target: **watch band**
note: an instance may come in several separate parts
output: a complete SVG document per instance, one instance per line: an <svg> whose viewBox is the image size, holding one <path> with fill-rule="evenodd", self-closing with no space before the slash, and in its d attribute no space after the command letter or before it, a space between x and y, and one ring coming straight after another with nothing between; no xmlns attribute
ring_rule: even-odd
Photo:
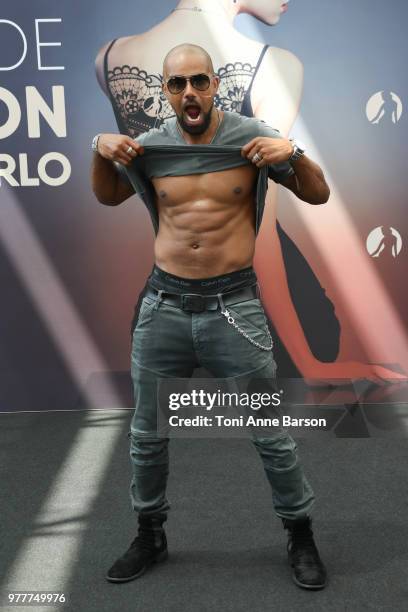
<svg viewBox="0 0 408 612"><path fill-rule="evenodd" d="M98 152L98 144L99 138L101 135L101 133L95 135L92 141L92 149L94 152Z"/></svg>
<svg viewBox="0 0 408 612"><path fill-rule="evenodd" d="M296 142L294 138L289 138L289 140L293 146L294 150L291 156L288 161L291 162L297 161L305 152L305 149L300 146Z"/></svg>

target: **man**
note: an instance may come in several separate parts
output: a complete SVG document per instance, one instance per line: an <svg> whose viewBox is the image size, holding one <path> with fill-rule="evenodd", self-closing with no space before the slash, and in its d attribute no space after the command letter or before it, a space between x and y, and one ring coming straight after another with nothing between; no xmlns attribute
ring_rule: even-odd
<svg viewBox="0 0 408 612"><path fill-rule="evenodd" d="M216 376L238 379L250 375L271 380L275 378L276 367L265 317L255 286L257 281L252 265L256 237L262 217L262 203L266 192L268 176L291 190L301 199L312 204L324 204L329 198L329 189L319 166L296 150L292 143L261 121L217 110L213 103L219 80L214 74L211 59L205 50L194 45L180 45L168 52L163 65L163 90L176 116L134 140L124 135L101 134L96 138L92 177L94 194L102 204L119 205L136 191L141 193L157 224L157 234L154 247L155 263L149 282L149 290L143 300L132 343L132 378L134 386L135 408L130 430L130 453L133 471L131 495L133 509L139 513L139 532L127 551L108 571L106 578L115 583L139 577L151 563L167 558L167 544L163 526L169 507L166 495L168 468L168 438L159 436L156 409L157 379L163 377L189 377L197 365L203 365ZM314 542L309 513L314 500L313 492L299 463L294 440L281 429L278 435L269 437L254 436L252 440L263 462L265 471L272 488L274 509L288 531L288 550L294 580L298 586L311 589L323 588L326 583L326 572ZM113 161L126 166L131 183L121 180Z"/></svg>

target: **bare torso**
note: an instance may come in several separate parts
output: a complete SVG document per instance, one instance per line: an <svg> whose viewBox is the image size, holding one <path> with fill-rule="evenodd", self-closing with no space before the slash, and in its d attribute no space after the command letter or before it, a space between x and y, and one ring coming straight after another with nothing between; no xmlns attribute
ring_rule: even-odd
<svg viewBox="0 0 408 612"><path fill-rule="evenodd" d="M159 230L154 245L155 259L158 266L169 273L190 278L201 278L223 274L252 265L255 246L255 189L258 170L255 166L243 166L229 170L198 175L154 178L152 180L156 193L156 199L159 215Z"/></svg>
<svg viewBox="0 0 408 612"><path fill-rule="evenodd" d="M160 216L160 228L155 244L155 258L159 266L181 276L201 277L220 274L250 265L254 252L254 195L248 196L251 186L247 186L247 195L232 194L234 188L240 185L242 169L222 173L212 174L204 195L202 182L207 182L206 176L163 178L155 182L159 190L168 191L167 200L157 195L157 203ZM163 57L172 46L189 41L202 46L210 53L216 71L224 71L238 62L242 68L256 67L264 44L244 35L216 15L180 11L173 13L147 32L118 39L110 51L108 68L121 70L126 65L145 71L149 75L161 75ZM276 128L284 135L288 133L298 111L303 79L303 71L300 61L285 49L270 46L261 64L251 91L251 103L254 115ZM277 234L271 231L275 226L276 204L276 184L270 181L262 224L268 227L271 240L276 240L279 247ZM110 42L100 49L96 61L96 72L101 87L107 93L103 69L103 59ZM233 176L227 198L211 191L222 175ZM183 180L183 198L173 193L173 185L179 185ZM250 71L239 84L246 90L251 80ZM192 198L191 193L195 193L200 180L201 196ZM154 104L149 111L155 115L158 111ZM225 185L223 181L220 186L224 193Z"/></svg>

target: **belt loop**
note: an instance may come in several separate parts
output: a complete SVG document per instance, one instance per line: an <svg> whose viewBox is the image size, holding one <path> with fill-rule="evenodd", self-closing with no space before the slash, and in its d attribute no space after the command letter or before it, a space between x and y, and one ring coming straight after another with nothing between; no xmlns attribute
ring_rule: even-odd
<svg viewBox="0 0 408 612"><path fill-rule="evenodd" d="M221 312L222 314L225 310L225 306L222 298L222 294L220 293L218 293L217 296L220 306Z"/></svg>
<svg viewBox="0 0 408 612"><path fill-rule="evenodd" d="M256 285L256 290L258 297L259 300L261 300L261 290L259 282L257 280Z"/></svg>
<svg viewBox="0 0 408 612"><path fill-rule="evenodd" d="M159 306L159 305L163 298L162 297L163 292L164 294L164 290L160 289L159 288L158 293L155 306L154 307L155 310L157 310Z"/></svg>

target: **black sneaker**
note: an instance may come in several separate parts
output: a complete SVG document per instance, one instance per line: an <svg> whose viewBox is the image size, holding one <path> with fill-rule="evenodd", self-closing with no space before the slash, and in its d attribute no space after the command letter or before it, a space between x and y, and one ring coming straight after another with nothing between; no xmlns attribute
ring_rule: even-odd
<svg viewBox="0 0 408 612"><path fill-rule="evenodd" d="M302 588L318 590L324 588L327 582L327 575L325 567L321 559L313 538L313 533L311 529L311 519L307 517L304 519L299 519L295 520L283 519L284 528L288 530L288 543L287 547L289 563L293 569L292 578L296 585Z"/></svg>
<svg viewBox="0 0 408 612"><path fill-rule="evenodd" d="M117 560L108 571L105 577L109 582L124 582L132 580L141 576L147 569L150 565L167 559L168 555L166 535L162 526L163 519L145 518L139 517L139 523L138 534L132 542L124 555Z"/></svg>

